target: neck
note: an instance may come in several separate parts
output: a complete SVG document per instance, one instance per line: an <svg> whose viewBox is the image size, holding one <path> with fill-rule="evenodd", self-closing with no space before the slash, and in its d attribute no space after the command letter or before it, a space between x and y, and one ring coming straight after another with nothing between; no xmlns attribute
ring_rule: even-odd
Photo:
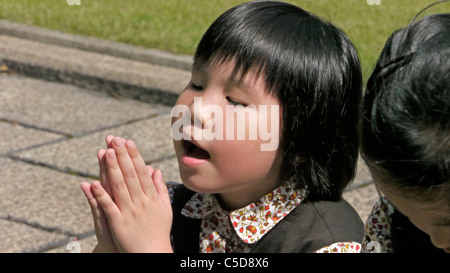
<svg viewBox="0 0 450 273"><path fill-rule="evenodd" d="M233 211L247 206L258 201L263 197L271 192L281 184L278 181L277 183L272 185L272 186L265 189L251 190L245 189L238 191L228 192L216 194L215 195L218 201L223 209L229 211Z"/></svg>

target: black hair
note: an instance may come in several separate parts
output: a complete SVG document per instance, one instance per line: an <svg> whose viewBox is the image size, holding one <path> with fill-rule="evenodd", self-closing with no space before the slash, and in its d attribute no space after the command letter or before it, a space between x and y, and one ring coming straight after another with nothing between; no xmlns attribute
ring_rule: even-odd
<svg viewBox="0 0 450 273"><path fill-rule="evenodd" d="M424 192L437 193L431 189L440 189L440 197L448 198L450 190L450 54L450 14L433 14L423 18L405 28L396 31L390 36L368 81L364 102L361 126L361 153L373 174L379 176L380 182L415 194Z"/></svg>
<svg viewBox="0 0 450 273"><path fill-rule="evenodd" d="M282 165L282 179L295 181L299 187L309 190L308 200L337 200L354 176L358 154L358 107L362 93L362 76L359 59L355 48L343 32L335 26L300 8L291 4L275 1L256 1L242 4L230 9L218 18L205 33L198 46L194 58L194 66L213 65L232 60L235 62L234 75L242 76L251 71L262 77L265 81L267 91L279 99L283 110L282 131L280 143L284 153Z"/></svg>

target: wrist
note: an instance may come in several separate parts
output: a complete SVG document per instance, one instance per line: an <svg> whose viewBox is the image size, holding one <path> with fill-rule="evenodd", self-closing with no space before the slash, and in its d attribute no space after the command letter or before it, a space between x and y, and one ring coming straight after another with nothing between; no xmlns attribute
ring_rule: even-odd
<svg viewBox="0 0 450 273"><path fill-rule="evenodd" d="M120 252L115 248L107 247L102 246L101 244L97 244L93 250L92 253L116 253Z"/></svg>
<svg viewBox="0 0 450 273"><path fill-rule="evenodd" d="M132 253L173 253L172 244L171 246L170 239L168 241L164 240L160 240L151 242L151 243L147 241L147 243L140 244L136 244L132 247L123 249L119 247L120 248L119 252Z"/></svg>

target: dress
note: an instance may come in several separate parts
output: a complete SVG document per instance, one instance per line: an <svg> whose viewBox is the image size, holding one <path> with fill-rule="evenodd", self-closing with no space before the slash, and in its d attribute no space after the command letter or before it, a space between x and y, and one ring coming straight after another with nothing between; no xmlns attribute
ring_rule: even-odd
<svg viewBox="0 0 450 273"><path fill-rule="evenodd" d="M242 253L264 251L291 251L282 247L277 249L270 246L266 249L263 238L270 233L272 238L276 235L272 231L281 225L286 227L291 222L298 222L291 213L299 206L309 207L304 202L307 196L305 192L294 188L292 184L286 182L256 202L245 207L231 212L222 209L214 194L196 193L192 192L180 206L174 206L174 225L178 225L176 220L182 218L183 228L179 233L183 236L190 232L194 233L198 232L198 236L193 237L190 244L197 244L199 253ZM363 226L361 221L361 235L353 236L357 240L345 241L333 241L328 244L315 248L314 252L359 252ZM185 187L180 184L168 183L169 193L173 201L175 193L179 187ZM200 226L189 231L187 227L196 225ZM187 246L190 252L198 249ZM284 222L284 218L289 218L288 223ZM181 210L178 215L176 210ZM185 224L186 221L193 224ZM176 253L178 248L174 247Z"/></svg>

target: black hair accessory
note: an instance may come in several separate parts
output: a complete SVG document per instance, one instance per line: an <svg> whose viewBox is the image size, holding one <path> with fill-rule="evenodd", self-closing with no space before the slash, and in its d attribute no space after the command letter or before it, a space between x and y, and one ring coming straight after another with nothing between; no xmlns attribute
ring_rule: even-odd
<svg viewBox="0 0 450 273"><path fill-rule="evenodd" d="M413 56L415 52L411 52L411 53L398 57L393 60L390 61L385 64L380 66L379 71L376 75L381 78L385 78L389 76L392 73L396 71L396 70L409 63Z"/></svg>

